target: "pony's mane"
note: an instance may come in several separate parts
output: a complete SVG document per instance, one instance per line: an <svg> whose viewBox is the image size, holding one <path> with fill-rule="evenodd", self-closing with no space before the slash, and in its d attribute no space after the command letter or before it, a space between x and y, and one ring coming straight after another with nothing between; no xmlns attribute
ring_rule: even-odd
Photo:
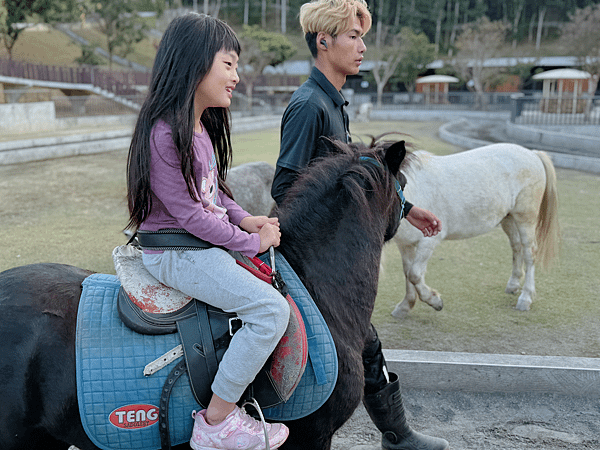
<svg viewBox="0 0 600 450"><path fill-rule="evenodd" d="M417 172L423 169L427 163L434 155L431 153L424 150L420 150L417 152L407 152L405 159L401 165L401 171L405 174L409 175L413 175Z"/></svg>
<svg viewBox="0 0 600 450"><path fill-rule="evenodd" d="M288 192L286 198L281 206L280 211L290 214L294 211L301 215L311 210L318 215L326 214L325 210L319 211L320 208L328 208L327 203L333 203L336 207L340 207L341 196L348 194L352 202L360 206L365 214L374 213L367 207L370 195L376 195L389 199L393 189L390 172L385 168L384 155L386 146L374 142L368 147L363 144L348 144L338 141L322 138L321 144L330 146L328 156L317 158L305 169L300 173L297 180ZM372 158L380 162L380 167L359 160L363 156ZM384 189L374 189L375 186L384 186ZM337 195L337 199L330 198L333 193ZM367 217L368 220L376 220L376 217Z"/></svg>

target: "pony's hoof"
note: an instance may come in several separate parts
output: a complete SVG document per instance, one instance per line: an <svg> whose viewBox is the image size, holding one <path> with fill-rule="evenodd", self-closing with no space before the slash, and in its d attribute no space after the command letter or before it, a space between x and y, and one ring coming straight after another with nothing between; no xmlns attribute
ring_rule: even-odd
<svg viewBox="0 0 600 450"><path fill-rule="evenodd" d="M396 318L401 320L405 318L408 314L410 310L403 307L400 304L395 307L396 308L392 311L391 315Z"/></svg>
<svg viewBox="0 0 600 450"><path fill-rule="evenodd" d="M515 307L517 310L522 311L528 311L530 310L531 300L525 300L519 299Z"/></svg>
<svg viewBox="0 0 600 450"><path fill-rule="evenodd" d="M520 288L520 286L508 286L508 284L505 290L505 293L513 295L517 294Z"/></svg>
<svg viewBox="0 0 600 450"><path fill-rule="evenodd" d="M430 301L424 301L429 305L436 311L441 311L443 308L443 301L437 292L434 292L432 297L428 300Z"/></svg>

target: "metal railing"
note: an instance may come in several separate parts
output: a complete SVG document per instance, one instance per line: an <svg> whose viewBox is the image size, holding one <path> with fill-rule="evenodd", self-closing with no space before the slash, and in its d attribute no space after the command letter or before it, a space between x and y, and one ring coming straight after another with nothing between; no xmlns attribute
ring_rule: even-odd
<svg viewBox="0 0 600 450"><path fill-rule="evenodd" d="M550 97L542 97L541 92L534 95L530 95L516 94L511 97L511 122L518 124L557 125L600 125L600 96L592 96L588 95L576 96L572 96L564 95L560 97L556 96Z"/></svg>
<svg viewBox="0 0 600 450"><path fill-rule="evenodd" d="M512 93L495 93L495 92L479 94L473 92L453 91L446 93L429 93L387 92L382 95L381 107L377 105L377 93L353 93L351 103L356 106L364 103L369 102L379 108L390 110L402 108L403 109L428 110L469 110L492 111L510 111L511 105L511 97Z"/></svg>

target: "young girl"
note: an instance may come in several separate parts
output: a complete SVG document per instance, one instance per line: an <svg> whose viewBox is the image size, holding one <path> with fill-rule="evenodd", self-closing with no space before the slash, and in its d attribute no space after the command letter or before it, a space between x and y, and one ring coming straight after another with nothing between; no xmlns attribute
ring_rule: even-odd
<svg viewBox="0 0 600 450"><path fill-rule="evenodd" d="M163 283L225 311L237 313L245 324L234 336L219 366L212 388L213 394L207 409L197 413L190 445L195 449L266 449L263 426L235 404L264 364L286 330L290 313L287 301L273 288L239 266L227 250L253 256L279 244L280 235L278 219L250 215L234 202L224 182L231 157L229 110L233 91L239 81L237 73L240 44L232 29L219 19L192 13L173 20L161 40L154 63L148 95L139 114L128 156L128 202L130 214L129 228L136 230L182 229L215 246L199 250L143 251L143 261L150 273ZM287 438L289 431L284 424L266 424L270 448L278 448Z"/></svg>

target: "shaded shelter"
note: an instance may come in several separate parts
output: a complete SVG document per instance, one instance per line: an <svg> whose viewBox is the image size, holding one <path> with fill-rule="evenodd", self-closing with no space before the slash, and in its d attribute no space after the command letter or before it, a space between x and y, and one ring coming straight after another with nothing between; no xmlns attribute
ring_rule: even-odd
<svg viewBox="0 0 600 450"><path fill-rule="evenodd" d="M540 105L542 111L546 113L572 113L570 114L582 113L585 111L586 101L582 98L583 93L588 91L589 81L591 77L590 73L578 69L556 69L547 71L534 75L533 79L543 81L542 98Z"/></svg>
<svg viewBox="0 0 600 450"><path fill-rule="evenodd" d="M455 77L446 75L428 75L420 78L416 80L416 92L424 94L425 102L426 104L433 103L433 104L448 103L448 97L449 83L455 83L459 81L459 79Z"/></svg>

